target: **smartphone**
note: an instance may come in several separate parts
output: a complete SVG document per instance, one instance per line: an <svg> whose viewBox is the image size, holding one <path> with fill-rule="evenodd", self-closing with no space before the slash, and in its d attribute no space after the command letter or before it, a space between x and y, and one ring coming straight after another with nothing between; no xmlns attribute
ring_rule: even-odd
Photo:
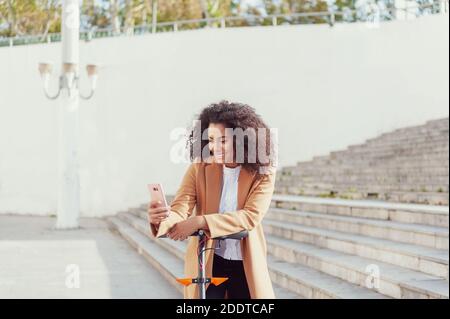
<svg viewBox="0 0 450 319"><path fill-rule="evenodd" d="M161 201L162 205L166 207L168 206L164 192L161 184L157 183L158 184L147 184L147 186L151 196L151 200L154 201ZM150 221L149 216L147 213L148 219L149 224L150 226ZM158 236L161 237L166 237L166 235L161 235L163 236Z"/></svg>
<svg viewBox="0 0 450 319"><path fill-rule="evenodd" d="M149 184L147 185L151 196L151 200L154 201L159 201L161 202L163 206L167 207L168 206L165 195L163 189L162 185L158 183L159 184Z"/></svg>

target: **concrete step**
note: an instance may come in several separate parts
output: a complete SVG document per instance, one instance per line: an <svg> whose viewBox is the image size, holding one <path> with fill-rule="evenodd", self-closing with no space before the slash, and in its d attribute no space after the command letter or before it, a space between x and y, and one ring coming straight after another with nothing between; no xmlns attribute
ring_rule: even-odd
<svg viewBox="0 0 450 319"><path fill-rule="evenodd" d="M410 156L413 158L416 156L420 156L425 153L441 154L449 150L448 137L446 139L438 142L411 143L405 144L396 144L380 146L376 146L365 144L361 145L357 148L348 148L343 150L335 151L326 157L320 155L312 158L315 160L320 160L334 158L339 159L356 157L357 158L360 156L366 158L371 157L375 158L384 157L394 157Z"/></svg>
<svg viewBox="0 0 450 319"><path fill-rule="evenodd" d="M111 229L118 232L121 236L127 240L133 248L149 262L151 266L160 272L162 276L180 292L180 298L182 298L183 288L176 280L176 278L182 278L184 272L182 263L179 262L178 258L154 242L150 240L130 225L122 221L116 217L111 217L106 219L109 224Z"/></svg>
<svg viewBox="0 0 450 319"><path fill-rule="evenodd" d="M358 145L353 145L349 146L348 150L355 150L361 148L379 148L402 147L408 147L411 145L416 145L422 147L429 145L440 145L445 144L448 140L448 133L446 137L445 134L436 134L438 135L419 136L421 135L410 136L406 138L392 138L387 140L371 141L366 141L366 143Z"/></svg>
<svg viewBox="0 0 450 319"><path fill-rule="evenodd" d="M428 120L424 126L429 127L431 127L435 129L447 129L448 131L449 125L449 119L447 116L447 118Z"/></svg>
<svg viewBox="0 0 450 319"><path fill-rule="evenodd" d="M332 187L343 188L353 187L372 188L378 188L384 190L399 190L429 192L448 192L449 187L448 183L444 181L440 183L432 182L412 182L406 177L399 176L386 179L379 177L366 178L364 177L351 175L345 176L336 176L329 175L328 177L322 176L306 176L302 177L292 176L281 176L275 180L284 186L298 186L300 185L309 188L328 188Z"/></svg>
<svg viewBox="0 0 450 319"><path fill-rule="evenodd" d="M326 158L319 159L323 163L343 163L348 162L353 163L364 162L371 162L374 164L381 161L387 164L398 165L404 164L408 166L413 166L417 163L423 163L427 162L429 166L435 166L444 161L446 156L448 155L449 147L445 146L441 147L430 147L426 149L405 150L401 149L381 150L369 149L363 149L351 151L342 151L342 153L334 153ZM317 158L313 158L313 160L318 160ZM412 149L415 146L411 146Z"/></svg>
<svg viewBox="0 0 450 319"><path fill-rule="evenodd" d="M331 215L330 214L295 211L275 208L271 208L266 214L265 218L280 221L324 229L344 232L377 238L382 238L394 241L439 249L448 249L449 240L449 236L448 228L425 225L401 223L397 222L381 220L373 220L365 218Z"/></svg>
<svg viewBox="0 0 450 319"><path fill-rule="evenodd" d="M288 181L308 183L330 183L334 184L343 183L376 183L382 185L391 185L395 184L404 185L412 187L422 186L426 186L430 185L434 187L445 187L448 189L448 176L411 176L399 174L393 175L387 175L377 174L375 175L344 173L334 175L312 175L308 176L304 175L301 178L296 175L283 174L277 175L277 181Z"/></svg>
<svg viewBox="0 0 450 319"><path fill-rule="evenodd" d="M396 136L401 135L408 136L414 133L421 134L430 134L436 132L448 130L448 122L449 124L448 118L442 118L444 119L433 120L421 125L409 126L400 128L393 131L382 134L381 136L387 136L392 135Z"/></svg>
<svg viewBox="0 0 450 319"><path fill-rule="evenodd" d="M380 158L358 157L352 157L347 159L331 159L333 158L298 163L296 167L297 170L302 171L312 170L315 168L328 169L326 168L346 169L355 171L370 170L375 172L379 171L383 172L388 171L393 171L399 168L404 173L418 171L426 173L438 174L440 167L444 172L448 171L449 166L448 159L428 160L425 161L412 159L411 161L397 161L396 158Z"/></svg>
<svg viewBox="0 0 450 319"><path fill-rule="evenodd" d="M346 151L353 154L363 153L368 151L372 152L389 154L389 152L393 152L397 154L418 154L420 150L431 151L442 148L445 149L448 145L449 140L448 137L441 136L434 138L423 138L421 137L413 138L403 141L395 141L379 143L371 143L353 146L349 146ZM343 153L337 153L341 155Z"/></svg>
<svg viewBox="0 0 450 319"><path fill-rule="evenodd" d="M352 153L346 150L335 151L327 155L316 156L311 159L313 160L297 162L297 165L301 166L313 163L320 164L339 164L350 163L355 164L367 162L374 164L393 165L398 165L405 164L409 166L413 166L422 163L427 163L431 166L435 166L442 162L444 162L448 155L449 148L447 146L426 150L415 150L412 154L412 151L408 153L397 151L392 151L376 152L368 149L366 152Z"/></svg>
<svg viewBox="0 0 450 319"><path fill-rule="evenodd" d="M405 167L395 166L374 166L369 163L364 163L361 165L352 165L349 163L338 165L311 163L308 167L300 165L292 169L288 170L283 169L281 175L306 176L320 176L332 174L333 175L366 175L371 174L375 175L388 176L392 174L397 175L401 175L413 177L435 177L433 176L445 177L449 176L449 167L442 165L434 167L428 166Z"/></svg>
<svg viewBox="0 0 450 319"><path fill-rule="evenodd" d="M384 168L389 169L402 168L411 169L431 167L431 168L444 166L446 169L449 166L447 156L449 151L445 149L445 153L441 153L440 157L426 159L422 159L411 156L407 159L403 159L398 156L388 155L390 156L380 156L368 154L354 155L348 154L348 157L344 158L336 158L329 156L322 159L315 159L308 161L298 162L296 166L300 169L304 169L318 167L343 167L348 166L349 168L354 167L354 169L363 168Z"/></svg>
<svg viewBox="0 0 450 319"><path fill-rule="evenodd" d="M399 202L404 203L449 206L449 194L441 192L412 192L390 191L374 191L371 189L353 189L349 187L339 188L338 186L331 189L307 188L303 188L295 186L284 186L276 183L275 194L286 194L293 195L322 197L329 198L327 197L357 200L374 199L392 202Z"/></svg>
<svg viewBox="0 0 450 319"><path fill-rule="evenodd" d="M370 160L382 159L389 163L395 164L397 162L420 162L444 160L448 155L448 150L450 149L448 142L437 145L429 145L425 147L410 146L406 149L403 145L396 148L384 149L374 148L367 146L361 146L357 149L344 149L332 151L328 154L315 156L309 161L301 161L297 164L307 163L313 161L321 163L325 163L354 161L357 162L363 159Z"/></svg>
<svg viewBox="0 0 450 319"><path fill-rule="evenodd" d="M423 124L419 125L410 126L399 128L395 130L392 132L384 133L383 136L393 134L397 135L400 134L404 133L405 135L409 135L414 132L419 132L423 134L423 132L431 132L443 130L448 130L449 117L445 118L443 118L430 120Z"/></svg>
<svg viewBox="0 0 450 319"><path fill-rule="evenodd" d="M305 171L302 175L284 174L277 175L276 180L278 182L290 182L295 185L300 184L331 184L339 186L341 184L345 185L358 184L362 185L375 184L388 187L392 185L397 187L399 186L419 188L420 187L439 187L445 189L449 189L448 176L443 175L427 176L419 177L400 174L391 174L387 173L383 175L379 174L375 174L369 177L367 174L358 174L360 175L342 173L336 174L329 172L328 175L320 173L309 174Z"/></svg>
<svg viewBox="0 0 450 319"><path fill-rule="evenodd" d="M355 169L368 168L390 170L400 169L403 171L409 171L420 170L425 172L430 171L436 171L432 168L440 168L440 167L448 169L449 166L448 161L448 157L444 158L429 159L425 160L417 159L412 157L408 160L402 160L392 156L390 157L380 157L354 156L349 156L349 158L336 159L330 158L327 160L299 163L298 165L299 169L304 169L318 167L347 167Z"/></svg>
<svg viewBox="0 0 450 319"><path fill-rule="evenodd" d="M277 176L277 179L288 180L299 180L300 178L304 181L313 181L332 182L351 181L372 181L396 183L396 182L409 183L414 185L421 184L427 185L428 184L433 184L448 185L448 176L444 174L423 174L409 175L408 173L396 172L391 174L381 173L368 170L364 172L359 172L357 173L352 170L341 169L341 170L332 172L333 174L324 174L321 172L304 171L294 172L284 172L282 169Z"/></svg>
<svg viewBox="0 0 450 319"><path fill-rule="evenodd" d="M333 181L324 181L320 178L289 178L291 179L283 178L276 179L276 187L295 187L303 189L319 189L327 191L332 190L342 190L352 192L359 190L382 193L389 192L424 193L449 194L449 184L412 184L408 182L402 182L394 181L396 182L382 181L350 180L350 178Z"/></svg>
<svg viewBox="0 0 450 319"><path fill-rule="evenodd" d="M140 254L144 255L150 262L152 266L157 268L169 282L177 287L181 294L180 298L183 298L183 286L176 281L176 278L184 278L184 257L186 249L186 242L174 241L167 239L156 239L150 234L149 225L145 220L130 213L119 213L117 218L116 216L107 220L122 234L124 238L128 240L132 246L136 248ZM273 286L275 294L278 299L301 299L301 296L297 295L286 289L274 283Z"/></svg>
<svg viewBox="0 0 450 319"><path fill-rule="evenodd" d="M443 138L448 138L448 132L449 134L448 127L447 128L435 131L423 132L415 132L407 133L393 132L385 134L375 138L366 140L364 144L371 145L383 145L395 143L399 144L417 141L430 141L439 140Z"/></svg>
<svg viewBox="0 0 450 319"><path fill-rule="evenodd" d="M393 203L370 200L352 200L334 199L298 196L273 194L271 207L282 208L286 209L321 213L334 215L369 218L380 220L387 220L404 223L419 224L442 227L449 227L449 206L439 206L397 203Z"/></svg>
<svg viewBox="0 0 450 319"><path fill-rule="evenodd" d="M346 282L337 278L325 274L310 268L278 261L268 255L268 267L273 282L277 289L286 289L292 293L296 294L305 298L387 298L375 292ZM132 224L139 227L142 231L146 231L147 226L144 219L146 215L145 211L139 210L134 210L135 217ZM177 249L182 250L186 243L167 240L165 244L172 245ZM278 298L280 294L275 291ZM286 292L281 293L286 295ZM124 216L127 214L121 214Z"/></svg>
<svg viewBox="0 0 450 319"><path fill-rule="evenodd" d="M441 141L437 143L428 143L421 145L412 143L409 145L394 145L382 147L374 145L366 144L355 146L350 146L344 149L333 151L327 156L320 155L313 158L316 159L322 160L331 159L343 159L346 157L351 160L351 155L367 156L371 157L386 156L394 156L399 159L426 159L424 158L437 159L446 156L446 152L449 148L448 141L448 137L445 141Z"/></svg>
<svg viewBox="0 0 450 319"><path fill-rule="evenodd" d="M374 238L358 235L294 224L287 224L284 222L265 219L263 222L263 226L266 233L287 239L296 242L311 244L315 246L379 261L442 278L448 280L449 267L448 264L448 250L441 250L425 247L397 242L380 238Z"/></svg>
<svg viewBox="0 0 450 319"><path fill-rule="evenodd" d="M449 295L449 289L448 282L444 279L407 269L375 260L326 249L319 249L315 246L308 244L296 242L279 237L267 235L268 243L268 251L277 258L291 263L300 264L360 286L373 289L375 291L393 298L401 299L405 298L412 299L418 299L443 298L448 299ZM374 278L374 286L370 285L371 274Z"/></svg>
<svg viewBox="0 0 450 319"><path fill-rule="evenodd" d="M435 193L429 192L410 192L394 191L390 191L383 197L387 200L396 202L413 203L421 203L435 205L442 205L449 206L449 193L433 192Z"/></svg>
<svg viewBox="0 0 450 319"><path fill-rule="evenodd" d="M361 184L353 183L341 184L337 183L333 184L321 183L300 183L281 181L277 181L275 185L276 189L284 187L289 192L293 194L299 194L303 193L323 195L328 195L331 193L344 194L361 193L363 197L381 198L379 199L388 198L399 197L398 194L406 198L421 199L427 198L435 202L441 202L441 205L448 201L448 197L449 192L446 186L425 187L425 186L414 188L409 185L391 185L391 186L372 184Z"/></svg>
<svg viewBox="0 0 450 319"><path fill-rule="evenodd" d="M380 144L391 143L395 142L400 143L412 141L419 139L422 140L433 140L447 137L449 131L448 127L435 129L433 128L429 129L409 130L402 131L394 131L385 133L373 138L365 140L365 144Z"/></svg>
<svg viewBox="0 0 450 319"><path fill-rule="evenodd" d="M322 175L331 174L336 175L343 174L368 175L366 174L383 175L392 173L395 174L402 174L408 176L414 176L418 177L427 176L431 177L436 176L449 176L449 168L448 164L444 164L436 166L423 165L419 163L413 166L408 166L406 167L394 164L392 166L385 163L378 162L378 164L374 164L367 160L363 161L353 162L320 163L316 162L310 162L303 164L299 164L295 167L288 170L282 170L286 172L282 174L289 174L301 176L308 175Z"/></svg>
<svg viewBox="0 0 450 319"><path fill-rule="evenodd" d="M276 185L277 193L279 188L285 188L289 193L296 194L304 193L321 195L322 194L326 195L330 193L344 194L361 193L363 197L370 197L369 194L372 194L371 197L382 199L387 198L393 200L393 197L399 197L406 199L398 202L410 201L414 199L424 201L427 199L434 202L441 202L442 205L447 202L449 197L448 186L423 187L414 187L410 185L384 185L373 183L361 184L363 183L323 183L319 182L315 183L311 182L280 181L276 181Z"/></svg>
<svg viewBox="0 0 450 319"><path fill-rule="evenodd" d="M422 189L429 189L433 192L448 192L449 186L447 182L441 180L435 179L435 181L415 181L410 178L400 176L382 180L384 179L381 177L376 177L368 178L356 176L338 176L336 177L331 175L327 177L323 176L306 176L300 178L296 176L279 176L275 181L286 186L295 186L302 185L310 187L308 188L319 187L325 188L330 187L363 187L367 188L373 185L376 187L384 189L398 189L416 191L425 191Z"/></svg>
<svg viewBox="0 0 450 319"><path fill-rule="evenodd" d="M372 290L349 283L343 280L316 270L310 267L292 263L277 259L269 255L268 260L272 280L280 285L309 299L386 299L387 297Z"/></svg>

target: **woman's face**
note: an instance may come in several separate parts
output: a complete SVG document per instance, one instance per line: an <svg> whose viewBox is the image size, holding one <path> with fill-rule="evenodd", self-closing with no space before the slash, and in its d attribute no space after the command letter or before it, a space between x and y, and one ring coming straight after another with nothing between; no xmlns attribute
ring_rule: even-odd
<svg viewBox="0 0 450 319"><path fill-rule="evenodd" d="M210 123L208 129L209 149L212 153L217 163L232 163L234 158L233 153L233 136L226 136L226 132L225 127L222 123Z"/></svg>

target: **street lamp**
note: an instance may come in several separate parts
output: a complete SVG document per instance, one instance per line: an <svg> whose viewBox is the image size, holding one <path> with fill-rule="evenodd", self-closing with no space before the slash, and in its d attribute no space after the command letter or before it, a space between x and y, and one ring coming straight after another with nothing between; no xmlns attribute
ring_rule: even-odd
<svg viewBox="0 0 450 319"><path fill-rule="evenodd" d="M62 9L62 22L61 26L62 40L62 69L59 77L58 90L54 95L49 92L49 84L52 71L52 65L48 63L39 63L39 70L43 84L44 92L47 98L54 100L61 96L61 105L59 109L58 159L57 208L57 214L56 229L71 229L79 227L80 203L79 195L80 191L78 165L79 104L79 98L86 99L92 98L96 87L98 68L95 64L87 64L86 69L90 83L90 94L84 95L79 92L79 26L80 21L79 0L63 0Z"/></svg>
<svg viewBox="0 0 450 319"><path fill-rule="evenodd" d="M49 85L50 79L52 72L53 66L48 63L39 63L39 71L42 80L44 92L47 98L54 100L59 97L62 90L66 88L71 96L75 87L79 91L80 76L76 73L77 69L77 65L72 63L63 63L63 71L59 78L59 84L58 91L52 95L49 91ZM92 64L88 64L86 67L86 71L88 75L90 82L90 91L87 95L83 95L80 91L79 96L83 99L87 100L93 97L96 88L96 84L98 76L98 65Z"/></svg>

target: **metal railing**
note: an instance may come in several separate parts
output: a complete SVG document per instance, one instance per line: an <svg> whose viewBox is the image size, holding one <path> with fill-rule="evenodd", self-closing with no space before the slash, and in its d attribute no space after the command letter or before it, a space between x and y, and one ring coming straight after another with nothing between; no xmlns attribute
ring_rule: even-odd
<svg viewBox="0 0 450 319"><path fill-rule="evenodd" d="M80 40L90 41L91 39L122 36L130 36L153 33L170 32L208 28L221 28L240 27L263 26L297 25L302 24L316 24L320 23L332 26L336 23L348 23L365 21L368 22L377 22L395 20L399 13L404 13L404 18L406 19L423 15L443 13L448 13L448 0L437 0L432 3L419 5L419 4L403 8L388 8L383 12L381 17L376 15L372 16L365 16L361 17L358 10L310 12L287 14L278 14L262 16L251 15L223 17L219 18L210 18L161 22L131 27L122 27L117 30L110 28L94 28L88 31L80 31ZM23 36L6 38L0 38L0 47L9 47L21 45L49 43L57 42L61 41L61 33L50 33L52 34Z"/></svg>

